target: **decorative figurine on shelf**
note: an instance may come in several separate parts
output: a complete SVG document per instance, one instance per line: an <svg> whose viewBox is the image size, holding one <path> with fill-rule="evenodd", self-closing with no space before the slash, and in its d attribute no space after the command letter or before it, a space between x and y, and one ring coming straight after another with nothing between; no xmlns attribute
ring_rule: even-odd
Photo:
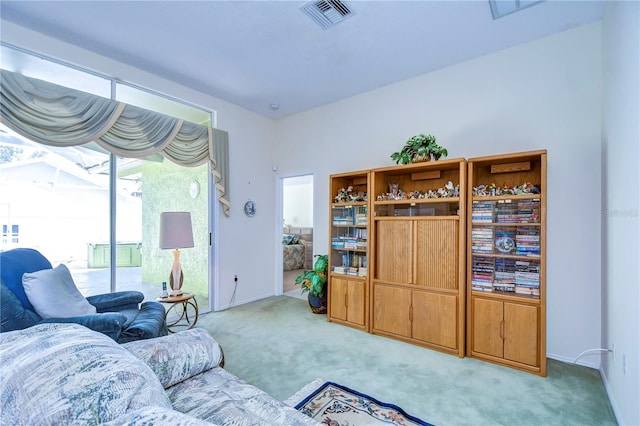
<svg viewBox="0 0 640 426"><path fill-rule="evenodd" d="M338 203L339 202L347 202L348 192L352 190L352 186L349 186L346 190L344 187L339 190L338 193L334 198L334 202Z"/></svg>
<svg viewBox="0 0 640 426"><path fill-rule="evenodd" d="M349 186L346 188L341 188L338 193L334 198L334 202L338 203L341 202L352 202L367 201L368 197L366 192L361 191L356 193L353 189L353 186Z"/></svg>
<svg viewBox="0 0 640 426"><path fill-rule="evenodd" d="M515 192L514 192L513 188L511 188L505 183L504 183L502 188L500 192L501 192L501 195L514 195Z"/></svg>
<svg viewBox="0 0 640 426"><path fill-rule="evenodd" d="M458 197L460 194L460 185L453 186L453 182L449 181L443 188L438 189L438 193L441 197L445 198L452 197Z"/></svg>
<svg viewBox="0 0 640 426"><path fill-rule="evenodd" d="M482 185L483 184L473 187L473 195L476 196L487 196L488 194L488 189L486 185Z"/></svg>
<svg viewBox="0 0 640 426"><path fill-rule="evenodd" d="M366 201L367 201L367 194L364 192L361 191L357 193L348 193L349 201L353 202Z"/></svg>
<svg viewBox="0 0 640 426"><path fill-rule="evenodd" d="M540 187L529 182L526 182L521 185L517 185L513 187L509 187L505 182L502 187L498 187L494 182L487 186L483 184L473 187L473 196L498 196L515 195L540 194Z"/></svg>
<svg viewBox="0 0 640 426"><path fill-rule="evenodd" d="M385 194L381 194L376 197L377 201L406 200L428 199L433 198L444 198L459 197L460 189L460 185L454 185L452 181L448 181L448 183L442 187L435 190L430 189L423 193L419 190L415 190L406 192L399 188L392 187L392 182L389 183L390 192Z"/></svg>
<svg viewBox="0 0 640 426"><path fill-rule="evenodd" d="M389 183L388 181L389 193L393 200L397 195L399 191L399 186L398 182L392 181L390 181Z"/></svg>
<svg viewBox="0 0 640 426"><path fill-rule="evenodd" d="M532 194L530 193L536 194L540 193L540 189L536 186L529 182L525 182L524 184L515 188L516 193L520 195L525 194Z"/></svg>

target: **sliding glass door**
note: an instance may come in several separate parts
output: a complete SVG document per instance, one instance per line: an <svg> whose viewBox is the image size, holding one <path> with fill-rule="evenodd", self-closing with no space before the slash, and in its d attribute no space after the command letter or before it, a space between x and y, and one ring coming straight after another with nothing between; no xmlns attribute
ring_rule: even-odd
<svg viewBox="0 0 640 426"><path fill-rule="evenodd" d="M158 155L140 159L122 158L111 155L95 143L69 148L50 147L31 141L0 124L0 224L2 228L0 251L18 247L38 248L55 266L64 262L71 271L75 283L85 296L113 291L134 290L142 291L148 301L160 295L162 282L168 280L173 258L171 251L159 249L159 213L166 211L191 211L195 247L182 250L181 260L184 276L183 291L195 293L202 311L209 307L209 218L208 199L209 172L207 164L193 168L179 166ZM210 124L212 113L165 97L48 61L2 46L2 68L145 108L193 122Z"/></svg>
<svg viewBox="0 0 640 426"><path fill-rule="evenodd" d="M204 310L209 304L208 260L209 256L208 164L193 168L179 166L158 155L139 161L128 159L119 159L117 173L118 186L135 189L138 195L137 202L126 197L127 189L117 199L116 212L116 241L123 247L118 249L126 254L131 250L127 247L135 236L141 244L141 275L138 279L155 297L160 293L162 281L168 284L173 258L172 250L159 249L159 221L161 212L184 211L191 213L194 242L194 247L181 249L180 261L184 276L182 291L195 294L199 307ZM211 113L123 84L115 84L116 100L196 123L210 125ZM118 268L116 282L119 288L129 284L128 269ZM139 224L137 228L128 226L132 220ZM135 234L138 229L140 234Z"/></svg>

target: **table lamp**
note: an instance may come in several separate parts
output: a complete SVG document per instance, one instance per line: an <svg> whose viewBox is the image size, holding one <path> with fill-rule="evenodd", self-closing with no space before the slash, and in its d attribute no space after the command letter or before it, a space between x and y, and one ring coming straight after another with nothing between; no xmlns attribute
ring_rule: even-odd
<svg viewBox="0 0 640 426"><path fill-rule="evenodd" d="M174 249L174 259L169 279L171 288L171 296L182 295L181 289L183 281L183 275L179 259L181 248L190 248L194 247L194 242L192 228L191 216L190 212L162 212L160 218L160 237L159 241L160 249Z"/></svg>

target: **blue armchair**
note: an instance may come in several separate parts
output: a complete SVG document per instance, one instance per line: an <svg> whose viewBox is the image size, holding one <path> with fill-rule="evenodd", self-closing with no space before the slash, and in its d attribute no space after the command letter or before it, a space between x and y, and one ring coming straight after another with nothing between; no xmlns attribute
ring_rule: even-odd
<svg viewBox="0 0 640 426"><path fill-rule="evenodd" d="M77 323L104 334L120 343L168 335L164 307L156 301L143 302L144 296L140 291L126 291L90 296L85 299L96 308L97 314L65 318L51 318L43 319L38 315L28 299L22 283L23 274L52 268L51 263L37 250L26 248L19 248L0 253L0 284L1 288L0 301L0 314L1 332L23 329L41 323Z"/></svg>

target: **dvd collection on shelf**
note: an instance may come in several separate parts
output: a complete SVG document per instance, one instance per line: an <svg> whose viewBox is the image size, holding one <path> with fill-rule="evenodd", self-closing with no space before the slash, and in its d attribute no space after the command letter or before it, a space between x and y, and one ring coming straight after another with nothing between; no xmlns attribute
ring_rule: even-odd
<svg viewBox="0 0 640 426"><path fill-rule="evenodd" d="M349 205L347 206L334 206L332 222L334 227L333 234L331 238L331 248L340 252L342 263L341 265L332 265L332 272L339 274L358 276L365 277L367 269L367 256L366 256L368 233L367 224L367 205L359 205L353 206ZM337 259L338 256L331 256Z"/></svg>
<svg viewBox="0 0 640 426"><path fill-rule="evenodd" d="M367 256L363 254L347 252L342 253L342 265L332 266L332 272L339 274L343 274L357 276L366 277L367 265Z"/></svg>
<svg viewBox="0 0 640 426"><path fill-rule="evenodd" d="M356 206L333 206L333 217L332 221L334 225L367 225L367 206L362 205Z"/></svg>
<svg viewBox="0 0 640 426"><path fill-rule="evenodd" d="M540 199L524 199L519 200L474 201L472 205L472 222L471 239L472 251L471 280L472 290L487 292L508 292L540 298L540 262L534 258L540 257L540 230L539 225Z"/></svg>

